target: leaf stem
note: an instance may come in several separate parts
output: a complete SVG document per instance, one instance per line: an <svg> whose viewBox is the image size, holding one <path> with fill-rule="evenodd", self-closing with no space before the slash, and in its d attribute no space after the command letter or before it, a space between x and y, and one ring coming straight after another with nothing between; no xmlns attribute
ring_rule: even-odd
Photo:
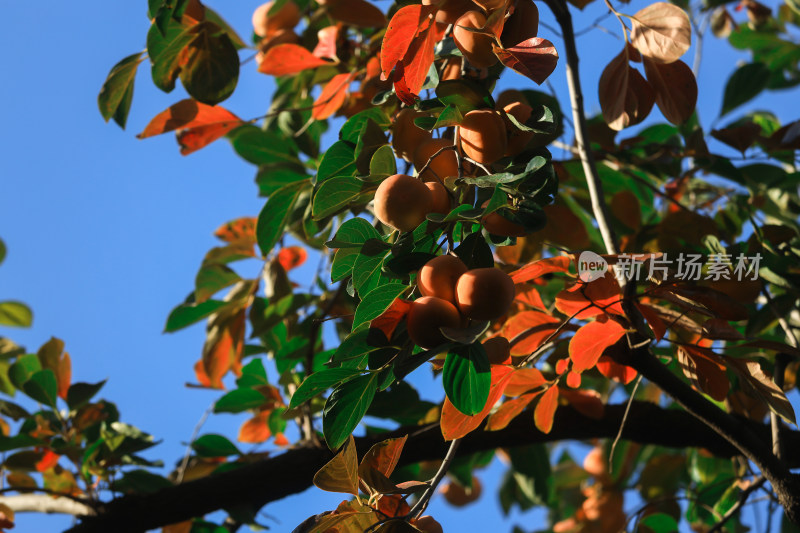
<svg viewBox="0 0 800 533"><path fill-rule="evenodd" d="M409 516L413 518L419 517L425 510L437 487L444 477L449 469L453 460L455 459L456 453L461 439L456 439L451 442L446 455L439 468L425 491L409 512Z"/></svg>

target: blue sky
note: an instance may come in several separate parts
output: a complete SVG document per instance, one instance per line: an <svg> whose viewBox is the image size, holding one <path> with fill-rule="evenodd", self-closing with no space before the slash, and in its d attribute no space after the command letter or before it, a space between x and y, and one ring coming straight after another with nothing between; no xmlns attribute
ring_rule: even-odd
<svg viewBox="0 0 800 533"><path fill-rule="evenodd" d="M9 23L0 35L0 62L4 71L1 93L0 236L8 246L8 257L0 269L0 299L17 299L29 303L36 316L31 330L0 329L0 333L34 350L53 334L65 340L73 362L73 380L92 382L110 378L102 395L118 404L123 419L164 440L148 457L178 461L201 413L218 397L218 393L184 388L186 381L194 381L192 366L199 356L204 336L203 325L172 335L161 333L168 311L188 295L204 252L216 244L212 231L227 220L258 213L263 204L254 185L255 168L239 159L224 140L184 158L171 135L139 142L134 138L152 116L184 97L181 87L167 95L153 87L146 64L140 71L127 131L105 124L97 111L96 96L109 70L119 59L142 49L148 25L145 0L107 1L92 0L81 2L4 2L3 13ZM747 58L708 36L700 79L701 120L706 128L719 111L722 86L738 60ZM502 520L493 487L503 469L495 462L484 478L487 493L478 505L455 511L435 497L429 510L452 530L473 530L498 527ZM598 111L596 88L601 69L621 50L621 40L598 30L578 38L587 111ZM309 515L332 508L343 498L316 490L269 505L263 511L281 521L272 530L288 531ZM271 82L250 63L244 67L236 94L223 105L244 119L262 114L269 104ZM208 1L247 39L251 14L259 1ZM23 517L18 520L18 531L57 531L70 523L65 517ZM785 112L792 110L788 93L769 93L742 109L766 107ZM244 417L213 416L202 431L234 435ZM597 1L575 16L577 30L587 26L606 9ZM550 79L567 110L564 70L562 63ZM535 515L516 515L505 523L525 523L527 529L542 527ZM510 72L503 85L523 88L533 83ZM441 390L427 384L424 393L432 399L441 398ZM559 40L545 27L539 32L561 49ZM638 1L622 8L631 14L646 4ZM603 23L617 36L617 21L608 17ZM543 21L555 25L543 6ZM684 59L691 64L693 50ZM303 271L294 274L302 282Z"/></svg>

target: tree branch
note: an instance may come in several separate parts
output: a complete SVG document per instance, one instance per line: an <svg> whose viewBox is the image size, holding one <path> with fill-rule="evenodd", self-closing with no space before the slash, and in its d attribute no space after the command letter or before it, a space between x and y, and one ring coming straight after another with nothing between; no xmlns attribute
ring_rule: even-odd
<svg viewBox="0 0 800 533"><path fill-rule="evenodd" d="M312 485L313 476L333 455L328 449L307 447L289 450L281 455L245 465L233 470L167 488L151 494L123 496L104 505L99 515L83 517L79 524L69 529L67 533L138 533L237 505L248 504L257 509L268 503L305 490ZM599 438L614 438L622 422L627 405L607 405L603 417L598 419L587 417L570 406L560 406L557 411L552 431L548 435L539 432L524 413L502 430L493 432L477 430L462 438L457 457L491 449L567 440L585 440ZM652 444L679 449L690 447L701 447L720 457L731 457L739 454L738 450L699 419L681 410L665 409L649 402L633 401L624 428L622 438L644 444ZM388 433L356 439L359 456L363 454L376 442L397 436L409 435L399 461L399 466L444 457L450 444L444 441L438 425L404 427ZM800 466L800 431L787 431L785 437L788 465ZM736 417L736 423L747 428L760 438L768 440L771 432L768 425Z"/></svg>

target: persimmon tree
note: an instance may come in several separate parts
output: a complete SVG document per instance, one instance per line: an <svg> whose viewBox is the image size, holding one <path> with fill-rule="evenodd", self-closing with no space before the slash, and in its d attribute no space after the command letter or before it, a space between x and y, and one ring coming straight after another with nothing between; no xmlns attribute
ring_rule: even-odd
<svg viewBox="0 0 800 533"><path fill-rule="evenodd" d="M654 3L633 12L624 3L551 0L446 0L391 4L386 12L367 0L273 0L253 13L253 34L242 38L217 13L197 0L149 0L146 49L115 64L98 96L101 115L125 128L138 68L149 65L153 84L168 93L180 82L188 96L153 117L139 138L174 132L185 156L225 136L238 156L253 164L264 209L221 224L215 234L221 242L203 257L190 295L168 314L167 333L205 320L206 338L194 368L195 386L220 390L213 415L248 413L237 435L198 434L170 476L162 477L138 453L155 445L153 437L125 423L112 402L96 398L104 385L73 382L64 342L54 338L33 354L4 338L0 343L0 388L27 399L0 402L4 482L0 526L12 527L15 511L61 512L79 517L71 532L143 531L161 527L165 533L229 531L256 524L262 506L313 486L343 494L338 508L313 510L295 532L442 531L425 509L437 490L453 505L466 505L481 496L480 470L497 455L508 467L498 494L503 509L547 507L549 530L562 532L675 531L687 524L699 531L740 531L740 509L762 492L788 532L800 521L800 439L790 393L797 386L800 279L797 172L800 126L793 109L742 113L739 108L763 91L790 90L800 84L799 7L793 0L771 8L754 0ZM696 110L698 84L685 54L710 29L746 59L728 78L714 129L704 128ZM598 80L580 78L572 11L593 10L618 22L619 49L603 51L608 63ZM236 89L241 68L253 68L274 79L275 89L261 117L243 117L222 104ZM441 405L423 400L407 379L412 373L433 373L444 392ZM1 302L0 325L28 326L31 312L19 302ZM314 278L295 284L289 273L308 260L319 262ZM582 91L598 91L602 115L587 118ZM568 94L558 95L541 88L552 75L567 75ZM572 441L593 446L584 460L554 443ZM539 8L551 11L557 24L539 27ZM259 263L259 276L246 277L238 265ZM228 515L220 524L206 516L221 509ZM633 128L659 112L664 118ZM499 79L517 89L496 90Z"/></svg>

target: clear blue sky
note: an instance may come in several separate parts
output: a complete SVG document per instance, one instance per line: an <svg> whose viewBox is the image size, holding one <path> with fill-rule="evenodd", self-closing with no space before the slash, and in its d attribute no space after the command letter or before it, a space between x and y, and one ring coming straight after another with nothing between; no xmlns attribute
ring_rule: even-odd
<svg viewBox="0 0 800 533"><path fill-rule="evenodd" d="M93 0L81 2L4 2L2 10L7 24L0 36L0 62L4 73L0 91L0 145L3 151L0 160L0 236L8 246L8 257L0 269L0 299L24 300L34 309L35 319L31 330L0 329L0 333L34 350L53 334L65 340L73 362L73 380L92 382L110 378L102 395L118 404L123 419L164 440L147 457L178 461L198 419L219 393L186 389L183 384L194 379L192 366L199 356L204 336L202 324L177 334L161 334L167 313L191 291L196 271L205 252L216 243L211 232L225 221L244 215L256 215L263 204L254 185L254 167L238 159L224 140L188 157L180 156L173 135L138 142L134 137L151 117L185 96L181 88L164 95L152 85L146 63L140 70L127 132L103 122L97 110L96 95L109 70L120 58L143 49L148 25L145 0L105 1ZM532 514L503 520L493 489L502 470L496 461L484 477L487 493L479 504L455 512L436 497L429 510L452 530L510 529L515 522L529 529L543 527ZM708 36L700 79L701 120L706 128L719 111L722 86L738 60L747 58ZM596 30L578 39L588 112L598 111L596 88L601 69L621 50L621 40ZM316 490L269 505L263 511L281 521L272 530L289 531L307 516L332 508L343 498ZM243 119L263 114L270 101L271 82L250 63L244 67L235 96L223 104ZM251 14L260 1L208 1L247 39ZM69 524L68 518L20 516L17 531L57 531ZM234 435L245 416L213 416L203 430ZM745 107L791 110L791 96L772 92ZM606 9L597 1L575 17L577 30L587 26ZM550 79L568 110L562 63ZM533 82L509 72L505 84L521 88ZM559 39L543 26L539 32L562 49ZM632 14L646 3L636 1L620 8ZM602 23L617 36L617 22L610 17ZM440 399L440 388L426 387L427 396ZM543 20L555 26L543 5ZM691 65L693 50L684 58Z"/></svg>

